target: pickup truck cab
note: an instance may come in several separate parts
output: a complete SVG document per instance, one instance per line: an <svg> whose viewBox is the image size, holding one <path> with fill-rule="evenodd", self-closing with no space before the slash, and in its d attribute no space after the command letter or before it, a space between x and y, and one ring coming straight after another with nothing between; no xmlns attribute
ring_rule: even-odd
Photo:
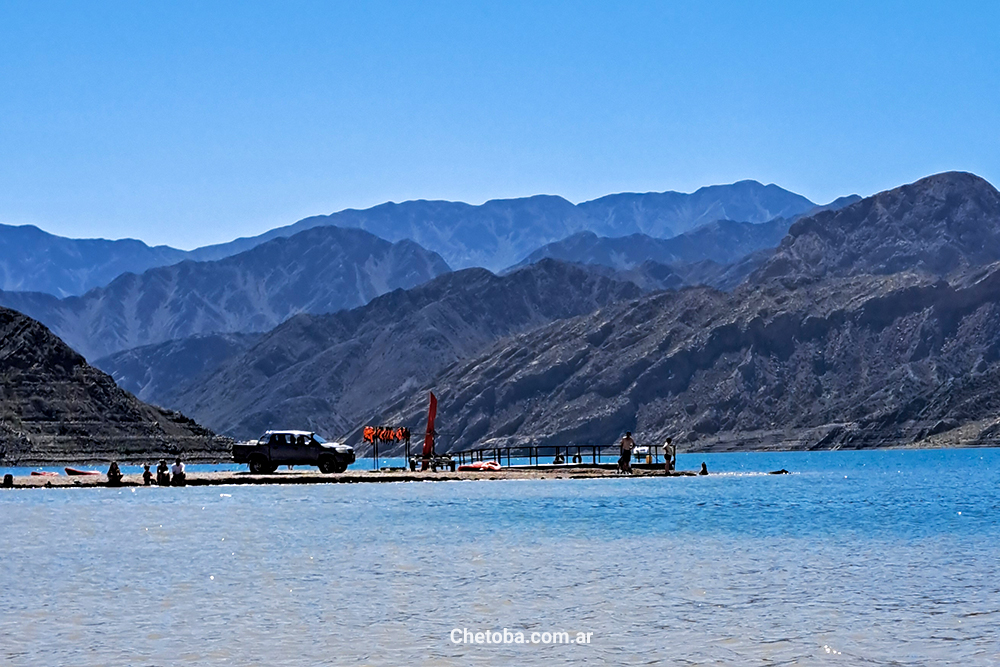
<svg viewBox="0 0 1000 667"><path fill-rule="evenodd" d="M268 430L256 442L238 443L233 446L233 458L236 463L247 463L251 472L258 474L273 473L279 465L317 465L323 474L344 472L350 463L355 462L355 453L353 447L335 442L328 442L313 432L289 430L273 431Z"/></svg>

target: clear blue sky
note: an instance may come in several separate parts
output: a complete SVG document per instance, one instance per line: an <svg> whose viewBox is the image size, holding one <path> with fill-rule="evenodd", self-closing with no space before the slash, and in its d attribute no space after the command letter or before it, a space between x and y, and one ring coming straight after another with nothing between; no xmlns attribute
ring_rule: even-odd
<svg viewBox="0 0 1000 667"><path fill-rule="evenodd" d="M420 197L470 201L552 192L577 202L612 192L682 190L747 178L776 183L821 203L847 193L867 194L946 169L970 170L1000 185L1000 2L688 2L382 2L93 2L0 2L0 223L30 223L65 236L131 237L188 248L262 231L313 214Z"/></svg>

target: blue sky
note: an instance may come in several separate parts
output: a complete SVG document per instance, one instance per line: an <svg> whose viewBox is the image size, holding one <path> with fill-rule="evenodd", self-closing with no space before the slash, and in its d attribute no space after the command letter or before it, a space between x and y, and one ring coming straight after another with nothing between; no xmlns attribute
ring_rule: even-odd
<svg viewBox="0 0 1000 667"><path fill-rule="evenodd" d="M848 2L496 2L53 3L0 1L0 223L37 225L61 236L135 238L187 248L249 235L317 213L417 198L470 201L548 193L579 201L618 191L685 190L747 178L773 182L820 202L851 193L868 194L947 169L971 170L1000 185L1000 3Z"/></svg>

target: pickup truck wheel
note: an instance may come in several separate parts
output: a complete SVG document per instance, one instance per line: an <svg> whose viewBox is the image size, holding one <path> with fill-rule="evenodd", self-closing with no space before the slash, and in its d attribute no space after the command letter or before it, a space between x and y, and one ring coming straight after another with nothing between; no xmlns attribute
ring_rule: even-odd
<svg viewBox="0 0 1000 667"><path fill-rule="evenodd" d="M330 455L327 455L320 458L318 462L318 467L323 474L342 473L347 469L347 464Z"/></svg>
<svg viewBox="0 0 1000 667"><path fill-rule="evenodd" d="M324 474L329 474L336 471L336 460L331 456L321 456L318 462L319 471Z"/></svg>
<svg viewBox="0 0 1000 667"><path fill-rule="evenodd" d="M268 474L273 472L276 470L276 466L271 464L265 456L257 455L250 458L249 463L250 472L256 474Z"/></svg>

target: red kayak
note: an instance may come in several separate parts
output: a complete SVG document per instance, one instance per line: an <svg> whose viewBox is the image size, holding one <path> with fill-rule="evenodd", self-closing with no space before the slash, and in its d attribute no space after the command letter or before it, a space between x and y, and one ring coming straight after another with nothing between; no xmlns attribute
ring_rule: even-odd
<svg viewBox="0 0 1000 667"><path fill-rule="evenodd" d="M501 469L501 465L496 461L478 461L470 464L462 465L457 468L458 471L498 471Z"/></svg>
<svg viewBox="0 0 1000 667"><path fill-rule="evenodd" d="M58 472L50 471L33 471L29 474L32 476L58 476L59 474Z"/></svg>
<svg viewBox="0 0 1000 667"><path fill-rule="evenodd" d="M98 471L88 470L81 470L73 468L68 467L64 468L67 475L74 476L86 476L101 475L102 473Z"/></svg>

